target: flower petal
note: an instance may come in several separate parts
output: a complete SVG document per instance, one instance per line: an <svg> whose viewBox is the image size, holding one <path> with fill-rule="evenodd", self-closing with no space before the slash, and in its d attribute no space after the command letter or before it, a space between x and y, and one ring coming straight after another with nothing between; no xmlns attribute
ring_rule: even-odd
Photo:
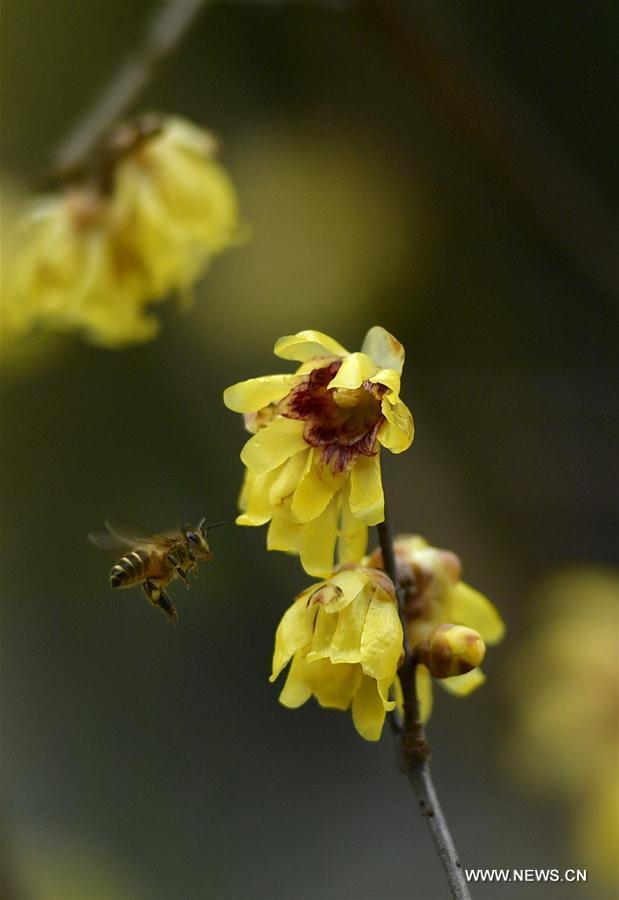
<svg viewBox="0 0 619 900"><path fill-rule="evenodd" d="M366 354L381 367L394 369L398 373L402 372L405 355L404 346L392 335L380 326L374 326L367 333L362 346L362 352Z"/></svg>
<svg viewBox="0 0 619 900"><path fill-rule="evenodd" d="M306 330L296 334L282 337L277 340L274 349L275 355L284 359L302 362L312 358L329 357L343 357L348 355L348 351L336 341L320 331Z"/></svg>
<svg viewBox="0 0 619 900"><path fill-rule="evenodd" d="M272 483L269 493L269 502L272 507L280 507L291 498L299 483L307 466L307 459L311 452L309 447L295 454L288 459L277 472L277 476Z"/></svg>
<svg viewBox="0 0 619 900"><path fill-rule="evenodd" d="M342 600L334 600L333 602L325 604L325 609L327 613L331 613L338 612L349 604L353 602L360 592L365 588L369 581L369 576L359 569L350 569L338 572L329 579L329 584L333 585L341 590L342 594Z"/></svg>
<svg viewBox="0 0 619 900"><path fill-rule="evenodd" d="M361 660L364 673L376 679L390 678L390 683L395 677L398 662L403 649L403 632L396 603L383 591L375 590L368 608L361 643Z"/></svg>
<svg viewBox="0 0 619 900"><path fill-rule="evenodd" d="M354 390L358 388L376 372L376 366L370 358L362 353L356 352L345 357L337 373L327 386L328 389L341 388Z"/></svg>
<svg viewBox="0 0 619 900"><path fill-rule="evenodd" d="M272 484L279 474L279 468L275 470L257 475L247 470L247 474L251 477L246 479L242 492L241 505L243 512L237 519L237 524L252 526L261 526L271 519L273 510L269 500L269 494Z"/></svg>
<svg viewBox="0 0 619 900"><path fill-rule="evenodd" d="M334 473L331 466L321 464L321 454L313 448L309 455L305 471L292 497L291 511L300 522L305 523L314 519L324 511L334 495L346 481L347 473Z"/></svg>
<svg viewBox="0 0 619 900"><path fill-rule="evenodd" d="M267 537L267 550L277 550L290 553L299 553L299 543L303 528L304 527L292 519L288 505L282 505L273 511L273 517L269 526Z"/></svg>
<svg viewBox="0 0 619 900"><path fill-rule="evenodd" d="M447 600L448 618L456 624L465 625L479 632L486 643L495 644L503 638L505 631L505 626L499 614L491 602L482 594L464 582L458 582L448 595Z"/></svg>
<svg viewBox="0 0 619 900"><path fill-rule="evenodd" d="M301 526L299 534L299 551L302 566L308 574L320 577L328 577L333 569L333 562L337 533L337 511L336 498L334 498L320 516L305 525Z"/></svg>
<svg viewBox="0 0 619 900"><path fill-rule="evenodd" d="M282 374L254 378L237 383L229 387L224 391L223 398L225 405L230 409L238 413L244 413L255 412L267 406L284 398L295 385L295 375Z"/></svg>
<svg viewBox="0 0 619 900"><path fill-rule="evenodd" d="M312 640L316 611L301 600L297 600L286 610L277 628L275 639L275 646L272 663L272 673L270 677L271 683L275 680L294 654L308 646Z"/></svg>
<svg viewBox="0 0 619 900"><path fill-rule="evenodd" d="M306 655L308 663L319 659L328 658L330 654L330 645L333 634L337 626L338 620L336 616L329 615L318 605L313 635L309 651Z"/></svg>
<svg viewBox="0 0 619 900"><path fill-rule="evenodd" d="M340 564L353 563L360 563L367 550L368 536L367 526L355 519L351 512L349 502L349 488L345 496L341 498L339 531L337 555Z"/></svg>
<svg viewBox="0 0 619 900"><path fill-rule="evenodd" d="M377 435L379 443L387 449L394 453L401 453L410 447L414 437L414 425L412 415L409 409L402 401L392 404L387 396L381 402L381 410L386 420L380 428Z"/></svg>
<svg viewBox="0 0 619 900"><path fill-rule="evenodd" d="M419 715L421 723L426 723L430 717L433 705L433 693L432 680L428 669L422 665L418 665L416 671L416 691L419 707Z"/></svg>
<svg viewBox="0 0 619 900"><path fill-rule="evenodd" d="M384 520L384 499L381 476L380 461L380 453L372 456L360 456L352 467L350 479L350 508L353 516L359 521L368 526L375 525Z"/></svg>
<svg viewBox="0 0 619 900"><path fill-rule="evenodd" d="M277 417L266 427L260 430L247 441L241 452L241 459L246 466L256 473L263 473L276 468L292 456L302 450L308 448L303 436L304 423L283 417Z"/></svg>
<svg viewBox="0 0 619 900"><path fill-rule="evenodd" d="M371 383L385 385L391 393L386 396L393 402L398 401L401 383L400 373L388 368L380 370L368 379Z"/></svg>
<svg viewBox="0 0 619 900"><path fill-rule="evenodd" d="M279 702L283 705L289 708L297 708L304 704L312 695L312 691L306 681L305 676L307 664L302 657L296 656L293 660L285 683L279 697Z"/></svg>
<svg viewBox="0 0 619 900"><path fill-rule="evenodd" d="M361 736L370 741L378 741L381 735L385 717L385 709L376 682L365 674L360 686L353 699L352 708L352 718L356 729Z"/></svg>
<svg viewBox="0 0 619 900"><path fill-rule="evenodd" d="M457 696L466 696L484 683L486 678L481 669L476 668L465 674L446 678L438 680L439 685L448 692Z"/></svg>
<svg viewBox="0 0 619 900"><path fill-rule="evenodd" d="M362 676L361 670L358 665L340 664L334 665L328 660L324 659L311 663L307 662L306 679L312 688L314 694L320 705L327 708L348 709L358 689Z"/></svg>
<svg viewBox="0 0 619 900"><path fill-rule="evenodd" d="M364 626L371 595L369 590L365 590L358 595L353 602L347 605L337 616L330 617L336 619L337 625L332 635L330 645L330 658L333 663L361 663L361 644Z"/></svg>

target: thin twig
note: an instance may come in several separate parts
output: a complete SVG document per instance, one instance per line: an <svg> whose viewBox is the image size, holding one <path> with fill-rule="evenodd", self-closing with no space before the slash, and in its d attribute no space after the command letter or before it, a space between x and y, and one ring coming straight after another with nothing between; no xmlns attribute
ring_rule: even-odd
<svg viewBox="0 0 619 900"><path fill-rule="evenodd" d="M392 725L398 746L400 767L411 783L420 805L421 812L428 826L448 881L453 900L470 900L470 893L446 819L441 807L431 775L429 761L430 754L424 728L419 719L419 711L415 680L416 663L407 640L405 596L399 581L390 525L385 511L385 521L377 526L378 535L383 558L383 568L394 584L404 631L405 660L399 672L403 695L403 705L404 719L402 727L399 731Z"/></svg>
<svg viewBox="0 0 619 900"><path fill-rule="evenodd" d="M80 119L59 146L53 158L53 170L57 176L68 176L80 168L84 159L94 148L111 125L128 110L152 79L158 66L175 48L194 22L208 0L167 0L158 10L146 28L143 41L121 65L90 110Z"/></svg>

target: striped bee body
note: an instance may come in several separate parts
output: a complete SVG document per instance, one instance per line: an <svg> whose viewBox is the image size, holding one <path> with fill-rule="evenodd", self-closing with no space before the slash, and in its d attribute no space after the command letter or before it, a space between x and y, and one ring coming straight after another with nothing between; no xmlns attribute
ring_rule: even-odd
<svg viewBox="0 0 619 900"><path fill-rule="evenodd" d="M174 570L169 562L158 552L141 548L136 548L127 553L112 568L110 574L110 587L115 588L128 588L142 583L148 579L154 580L169 579Z"/></svg>

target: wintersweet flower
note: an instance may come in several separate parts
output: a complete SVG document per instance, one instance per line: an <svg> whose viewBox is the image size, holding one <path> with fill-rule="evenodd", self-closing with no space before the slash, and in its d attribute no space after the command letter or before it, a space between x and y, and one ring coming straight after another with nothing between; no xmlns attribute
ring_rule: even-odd
<svg viewBox="0 0 619 900"><path fill-rule="evenodd" d="M398 535L394 542L398 578L405 594L405 612L409 645L417 657L425 661L429 665L419 664L416 670L416 686L422 722L428 721L432 707L432 675L439 679L439 684L449 692L458 696L468 695L486 680L479 666L485 653L485 644L495 644L502 639L505 629L499 614L487 598L461 580L462 566L455 553L430 546L425 539L416 535ZM444 676L440 666L440 651L434 659L430 653L432 648L440 650L440 643L445 654L445 662L461 673ZM377 549L367 560L367 565L382 567L382 553ZM457 656L465 656L459 665ZM453 626L467 626L459 630ZM443 627L449 622L450 628Z"/></svg>
<svg viewBox="0 0 619 900"><path fill-rule="evenodd" d="M149 116L117 127L80 177L62 191L36 200L21 222L20 239L9 261L6 313L15 329L24 331L37 324L60 331L79 330L92 342L111 347L148 340L158 332L158 320L148 312L151 302L164 300L172 292L184 292L202 274L211 258L235 241L239 232L236 193L224 169L215 161L215 142L208 133L180 119Z"/></svg>
<svg viewBox="0 0 619 900"><path fill-rule="evenodd" d="M619 773L617 762L619 687L617 613L619 597L619 573L617 569L586 565L572 565L545 578L533 593L531 607L535 612L529 633L507 664L511 702L516 706L516 717L505 748L513 774L533 796L548 795L567 804L567 822L572 838L572 857L589 868L589 876L607 896L616 896L619 870L617 851L619 831Z"/></svg>
<svg viewBox="0 0 619 900"><path fill-rule="evenodd" d="M394 708L395 701L389 698L403 650L403 636L393 584L382 571L360 566L345 566L325 581L314 584L299 594L280 622L276 634L271 681L292 661L285 684L279 698L282 705L292 708L300 707L313 695L323 707L345 710L351 707L353 722L358 732L367 740L379 740L386 713Z"/></svg>
<svg viewBox="0 0 619 900"><path fill-rule="evenodd" d="M9 267L6 312L9 322L16 331L23 331L38 324L60 331L80 330L93 342L109 346L151 338L157 331L157 321L144 315L146 283L139 261L113 240L110 228L109 203L91 188L76 188L39 201L22 224L22 240Z"/></svg>
<svg viewBox="0 0 619 900"><path fill-rule="evenodd" d="M211 258L239 240L239 216L236 192L228 175L216 158L217 142L209 132L177 117L162 118L151 116L125 126L125 137L120 130L116 141L121 147L125 142L131 149L119 155L114 175L113 210L114 228L118 230L119 237L143 263L150 297L160 297L172 291L187 289L204 272ZM132 134L145 120L151 131L145 138L132 138Z"/></svg>
<svg viewBox="0 0 619 900"><path fill-rule="evenodd" d="M360 352L351 353L330 337L318 331L305 331L278 339L274 349L276 356L301 363L296 372L255 378L230 386L223 395L227 407L245 415L246 424L253 435L242 449L241 458L247 469L240 501L242 512L236 523L255 527L270 522L267 541L268 548L298 554L307 573L324 578L333 570L336 550L339 563L360 562L367 546L367 528L384 520L384 502L380 462L381 446L397 454L409 448L414 434L412 415L399 396L405 348L382 327L375 326L367 334Z"/></svg>

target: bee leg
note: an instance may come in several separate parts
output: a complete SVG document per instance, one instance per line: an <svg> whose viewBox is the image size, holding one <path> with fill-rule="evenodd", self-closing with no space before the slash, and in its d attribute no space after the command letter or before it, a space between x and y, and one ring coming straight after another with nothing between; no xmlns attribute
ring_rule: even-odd
<svg viewBox="0 0 619 900"><path fill-rule="evenodd" d="M170 553L167 558L170 563L175 569L178 575L183 581L187 590L190 588L190 583L186 571L181 567L179 558L174 553Z"/></svg>
<svg viewBox="0 0 619 900"><path fill-rule="evenodd" d="M161 609L168 617L170 621L176 622L179 618L178 611L166 593L153 582L148 579L141 584L145 594L151 604Z"/></svg>
<svg viewBox="0 0 619 900"><path fill-rule="evenodd" d="M179 614L177 609L168 596L162 589L159 594L159 598L157 604L165 613L168 617L168 620L173 623L177 622L179 619Z"/></svg>

